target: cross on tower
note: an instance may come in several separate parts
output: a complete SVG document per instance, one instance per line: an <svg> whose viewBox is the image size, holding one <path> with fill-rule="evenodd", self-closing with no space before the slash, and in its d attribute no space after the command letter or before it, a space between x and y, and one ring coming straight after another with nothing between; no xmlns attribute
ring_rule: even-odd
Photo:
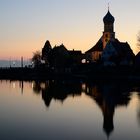
<svg viewBox="0 0 140 140"><path fill-rule="evenodd" d="M110 8L110 3L108 1L108 12Z"/></svg>

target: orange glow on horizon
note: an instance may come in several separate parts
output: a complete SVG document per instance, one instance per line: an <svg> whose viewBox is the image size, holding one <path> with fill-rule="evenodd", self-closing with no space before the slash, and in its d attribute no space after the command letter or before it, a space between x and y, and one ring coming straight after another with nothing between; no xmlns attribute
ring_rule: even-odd
<svg viewBox="0 0 140 140"><path fill-rule="evenodd" d="M47 39L43 41L42 42L38 40L38 42L28 42L30 43L23 42L13 43L13 46L17 46L13 48L13 47L6 49L1 49L0 55L0 59L8 59L9 61L9 58L15 59L19 59L19 61L22 56L26 59L30 59L32 57L33 53L34 52L38 50L41 51ZM68 50L81 50L83 53L89 49L94 46L99 39L100 38L98 34L98 37L94 38L89 38L85 40L83 39L77 39L77 40L75 39L72 41L68 39L63 39L65 40L61 42L56 40L57 41L52 40L52 42L50 39L50 42L53 48L55 45L59 45L63 43ZM128 42L131 48L135 54L137 54L139 50L136 44L138 43L134 40L131 39L130 41L125 39L126 40L120 39L125 37L123 37L123 36L121 37L117 37L120 41L124 42ZM19 46L21 47L18 47Z"/></svg>

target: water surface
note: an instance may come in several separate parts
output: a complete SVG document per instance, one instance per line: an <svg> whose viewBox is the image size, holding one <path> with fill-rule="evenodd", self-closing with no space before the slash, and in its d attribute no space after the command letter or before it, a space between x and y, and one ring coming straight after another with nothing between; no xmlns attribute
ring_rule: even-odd
<svg viewBox="0 0 140 140"><path fill-rule="evenodd" d="M108 138L111 140L125 139L130 140L140 140L140 91L139 93L140 86L132 84L106 83L93 83L95 82L88 83L69 81L54 81L38 82L32 81L28 82L18 81L6 81L2 80L0 83L0 139L5 140L26 140L40 140L61 140L65 139L70 140L89 140L93 139L100 140L105 140Z"/></svg>

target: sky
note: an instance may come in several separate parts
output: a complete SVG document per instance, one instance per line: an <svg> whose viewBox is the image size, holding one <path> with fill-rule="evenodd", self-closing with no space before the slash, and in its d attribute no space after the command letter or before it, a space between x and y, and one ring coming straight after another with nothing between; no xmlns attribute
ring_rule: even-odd
<svg viewBox="0 0 140 140"><path fill-rule="evenodd" d="M102 35L104 26L103 25L103 18L108 10L108 2L110 2L110 10L111 14L115 17L115 25L114 29L116 34L116 38L123 42L127 41L130 45L135 54L138 52L137 41L137 36L140 29L140 0L0 0L0 59L20 59L21 56L23 56L25 60L31 58L34 51L41 50L47 40L49 40L52 46L64 44L68 50L73 50L71 49L86 51L96 44L96 43Z"/></svg>

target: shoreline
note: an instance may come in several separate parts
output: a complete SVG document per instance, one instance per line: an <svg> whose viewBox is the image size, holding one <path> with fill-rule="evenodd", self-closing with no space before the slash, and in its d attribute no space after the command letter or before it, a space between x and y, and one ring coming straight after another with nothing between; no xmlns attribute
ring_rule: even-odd
<svg viewBox="0 0 140 140"><path fill-rule="evenodd" d="M61 71L53 71L49 68L25 68L27 67L21 68L0 68L0 79L3 80L72 80L91 81L93 80L98 81L133 81L135 82L140 81L140 67L127 67L129 66L123 67L108 67L96 66L98 67L92 66L78 66L70 69L72 70L70 72L64 70L66 69L61 69Z"/></svg>

